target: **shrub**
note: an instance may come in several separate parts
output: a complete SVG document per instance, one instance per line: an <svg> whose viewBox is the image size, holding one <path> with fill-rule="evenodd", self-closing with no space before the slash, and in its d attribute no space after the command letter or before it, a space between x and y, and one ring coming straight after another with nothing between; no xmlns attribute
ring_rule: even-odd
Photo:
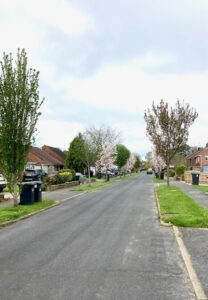
<svg viewBox="0 0 208 300"><path fill-rule="evenodd" d="M184 165L179 165L181 166L177 166L176 169L176 175L179 176L183 175L186 169L186 166Z"/></svg>
<svg viewBox="0 0 208 300"><path fill-rule="evenodd" d="M171 170L170 173L170 177L174 177L175 175L175 171Z"/></svg>
<svg viewBox="0 0 208 300"><path fill-rule="evenodd" d="M76 174L75 170L71 169L62 169L58 171L58 174L67 173L65 172L69 173L68 172L72 174L72 179L70 180L75 180Z"/></svg>
<svg viewBox="0 0 208 300"><path fill-rule="evenodd" d="M56 175L47 177L44 182L45 185L52 185L61 184L67 182L72 181L73 177L73 174L70 172L63 172L63 171L62 169L62 173L57 173Z"/></svg>
<svg viewBox="0 0 208 300"><path fill-rule="evenodd" d="M72 173L70 172L61 172L63 173L58 173L56 176L58 184L59 183L64 183L70 181L72 181L73 177Z"/></svg>

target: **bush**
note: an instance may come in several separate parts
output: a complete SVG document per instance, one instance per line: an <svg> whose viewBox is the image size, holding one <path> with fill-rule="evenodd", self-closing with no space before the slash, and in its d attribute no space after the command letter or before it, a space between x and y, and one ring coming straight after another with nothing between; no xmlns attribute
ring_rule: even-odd
<svg viewBox="0 0 208 300"><path fill-rule="evenodd" d="M75 180L76 176L76 172L72 169L62 169L58 171L58 174L60 174L68 172L72 174L72 179L70 180Z"/></svg>
<svg viewBox="0 0 208 300"><path fill-rule="evenodd" d="M176 175L179 176L183 175L186 169L186 166L184 165L179 165L181 166L177 166L176 169Z"/></svg>
<svg viewBox="0 0 208 300"><path fill-rule="evenodd" d="M61 172L63 173L59 173L55 176L57 177L57 181L59 181L59 183L63 183L67 182L72 181L73 177L72 173L70 172Z"/></svg>
<svg viewBox="0 0 208 300"><path fill-rule="evenodd" d="M44 182L47 185L52 185L61 184L67 182L72 181L73 177L73 174L70 172L66 172L62 170L62 172L60 173L55 174L57 175L51 176L46 178Z"/></svg>
<svg viewBox="0 0 208 300"><path fill-rule="evenodd" d="M170 177L174 177L175 175L175 171L171 170L170 173Z"/></svg>

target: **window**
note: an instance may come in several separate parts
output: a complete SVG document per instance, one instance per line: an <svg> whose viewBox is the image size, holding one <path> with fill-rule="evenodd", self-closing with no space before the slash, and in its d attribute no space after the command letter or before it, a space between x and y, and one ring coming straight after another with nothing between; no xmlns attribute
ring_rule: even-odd
<svg viewBox="0 0 208 300"><path fill-rule="evenodd" d="M205 160L208 161L208 156L205 156Z"/></svg>

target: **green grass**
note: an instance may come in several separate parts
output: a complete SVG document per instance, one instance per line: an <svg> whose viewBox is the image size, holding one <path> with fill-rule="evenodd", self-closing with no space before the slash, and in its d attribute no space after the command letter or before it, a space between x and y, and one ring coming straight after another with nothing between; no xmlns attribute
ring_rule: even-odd
<svg viewBox="0 0 208 300"><path fill-rule="evenodd" d="M200 228L200 227L204 228L208 227L208 209L204 208L197 203L191 198L185 194L178 188L174 186L159 186L156 191L160 205L161 217L164 222L169 222L177 226L186 227L193 227Z"/></svg>
<svg viewBox="0 0 208 300"><path fill-rule="evenodd" d="M15 220L21 217L29 214L33 212L36 212L42 209L50 206L54 204L54 201L52 200L44 200L44 201L36 203L32 205L20 205L16 207L11 207L1 208L0 211L0 225L5 222Z"/></svg>
<svg viewBox="0 0 208 300"><path fill-rule="evenodd" d="M99 188L101 188L110 184L114 183L114 181L101 181L103 182L99 182L95 183L82 186L75 187L69 190L76 191L89 191Z"/></svg>
<svg viewBox="0 0 208 300"><path fill-rule="evenodd" d="M167 180L165 179L158 179L160 178L153 177L153 182L156 183L167 183Z"/></svg>
<svg viewBox="0 0 208 300"><path fill-rule="evenodd" d="M192 185L193 188L199 190L203 192L208 192L208 186L196 185Z"/></svg>

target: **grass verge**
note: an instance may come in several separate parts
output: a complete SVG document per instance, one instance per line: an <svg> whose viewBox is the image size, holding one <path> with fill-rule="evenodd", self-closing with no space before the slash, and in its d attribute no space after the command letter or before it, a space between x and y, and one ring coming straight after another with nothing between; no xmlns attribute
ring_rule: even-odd
<svg viewBox="0 0 208 300"><path fill-rule="evenodd" d="M173 224L177 226L185 227L206 228L208 227L208 209L204 208L197 203L191 198L185 194L178 188L174 186L160 186L156 188L156 192L158 197L159 205L160 203L161 217L162 221Z"/></svg>
<svg viewBox="0 0 208 300"><path fill-rule="evenodd" d="M20 205L16 207L11 207L1 208L0 211L0 227L4 222L11 221L21 218L19 217L21 217L25 216L34 212L36 212L48 207L52 206L55 202L52 200L44 200L44 201L36 203L32 205Z"/></svg>
<svg viewBox="0 0 208 300"><path fill-rule="evenodd" d="M106 186L110 184L114 183L114 181L102 181L104 182L99 182L95 183L82 186L75 187L69 190L74 191L89 191L99 188Z"/></svg>
<svg viewBox="0 0 208 300"><path fill-rule="evenodd" d="M153 182L156 183L167 183L167 180L165 179L158 179L160 178L153 177Z"/></svg>
<svg viewBox="0 0 208 300"><path fill-rule="evenodd" d="M194 185L192 185L193 188L199 190L203 192L208 192L208 186Z"/></svg>

